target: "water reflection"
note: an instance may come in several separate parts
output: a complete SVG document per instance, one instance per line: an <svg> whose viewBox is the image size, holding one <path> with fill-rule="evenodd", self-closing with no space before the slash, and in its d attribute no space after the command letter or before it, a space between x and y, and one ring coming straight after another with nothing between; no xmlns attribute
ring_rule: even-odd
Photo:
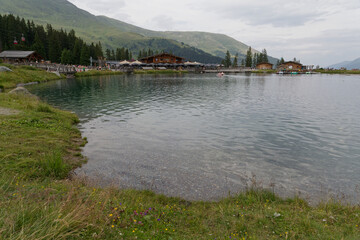
<svg viewBox="0 0 360 240"><path fill-rule="evenodd" d="M275 184L275 189L279 194L287 195L301 192L314 198L317 194L332 193L344 193L350 195L354 201L359 195L355 190L360 181L360 128L358 122L360 122L359 96L360 80L358 76L286 76L264 75L236 75L220 78L210 75L185 75L159 76L125 75L64 80L32 87L32 91L52 104L76 112L81 118L80 131L89 139L89 143L84 149L84 154L89 157L89 162L78 171L91 176L100 176L103 182L115 182L121 186L141 188L149 188L162 193L179 196L189 199L214 199L242 189L251 183L252 174L266 186Z"/></svg>

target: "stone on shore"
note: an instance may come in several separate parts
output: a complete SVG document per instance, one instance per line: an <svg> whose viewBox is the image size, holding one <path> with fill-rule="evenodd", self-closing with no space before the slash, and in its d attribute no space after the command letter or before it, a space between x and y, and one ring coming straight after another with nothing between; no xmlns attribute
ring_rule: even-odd
<svg viewBox="0 0 360 240"><path fill-rule="evenodd" d="M4 66L0 66L0 72L7 72L12 71L12 70Z"/></svg>
<svg viewBox="0 0 360 240"><path fill-rule="evenodd" d="M33 97L37 98L38 97L34 95L29 92L26 88L22 87L18 87L14 89L9 92L9 94L11 94L24 95Z"/></svg>

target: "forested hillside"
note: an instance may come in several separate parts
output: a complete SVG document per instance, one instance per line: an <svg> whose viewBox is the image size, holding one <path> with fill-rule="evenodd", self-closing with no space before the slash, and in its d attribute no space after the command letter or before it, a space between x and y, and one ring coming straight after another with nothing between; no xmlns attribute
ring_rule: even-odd
<svg viewBox="0 0 360 240"><path fill-rule="evenodd" d="M89 63L90 56L96 59L103 56L103 50L100 42L96 43L86 44L82 39L77 37L73 29L69 32L62 30L55 30L49 23L46 27L39 25L35 25L34 22L19 18L12 15L0 15L0 50L35 50L45 59L53 62L57 62L88 65Z"/></svg>

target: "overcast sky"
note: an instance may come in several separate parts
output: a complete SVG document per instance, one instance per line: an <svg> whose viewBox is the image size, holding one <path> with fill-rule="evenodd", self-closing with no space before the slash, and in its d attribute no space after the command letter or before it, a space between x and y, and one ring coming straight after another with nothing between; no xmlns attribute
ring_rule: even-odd
<svg viewBox="0 0 360 240"><path fill-rule="evenodd" d="M68 0L75 5L96 15L103 15L148 29L166 31L203 31L217 33L223 33L259 50L266 48L269 55L279 58L283 57L287 60L291 60L295 57L305 64L311 64L325 66L347 60L353 60L360 57L360 0L273 0L269 1L261 0L184 0L180 1L166 0Z"/></svg>

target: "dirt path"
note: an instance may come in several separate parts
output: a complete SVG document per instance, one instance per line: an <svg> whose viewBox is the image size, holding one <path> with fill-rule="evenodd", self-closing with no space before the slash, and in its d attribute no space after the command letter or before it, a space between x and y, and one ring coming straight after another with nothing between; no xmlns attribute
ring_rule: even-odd
<svg viewBox="0 0 360 240"><path fill-rule="evenodd" d="M21 111L6 108L0 107L0 115L14 115L19 113Z"/></svg>

